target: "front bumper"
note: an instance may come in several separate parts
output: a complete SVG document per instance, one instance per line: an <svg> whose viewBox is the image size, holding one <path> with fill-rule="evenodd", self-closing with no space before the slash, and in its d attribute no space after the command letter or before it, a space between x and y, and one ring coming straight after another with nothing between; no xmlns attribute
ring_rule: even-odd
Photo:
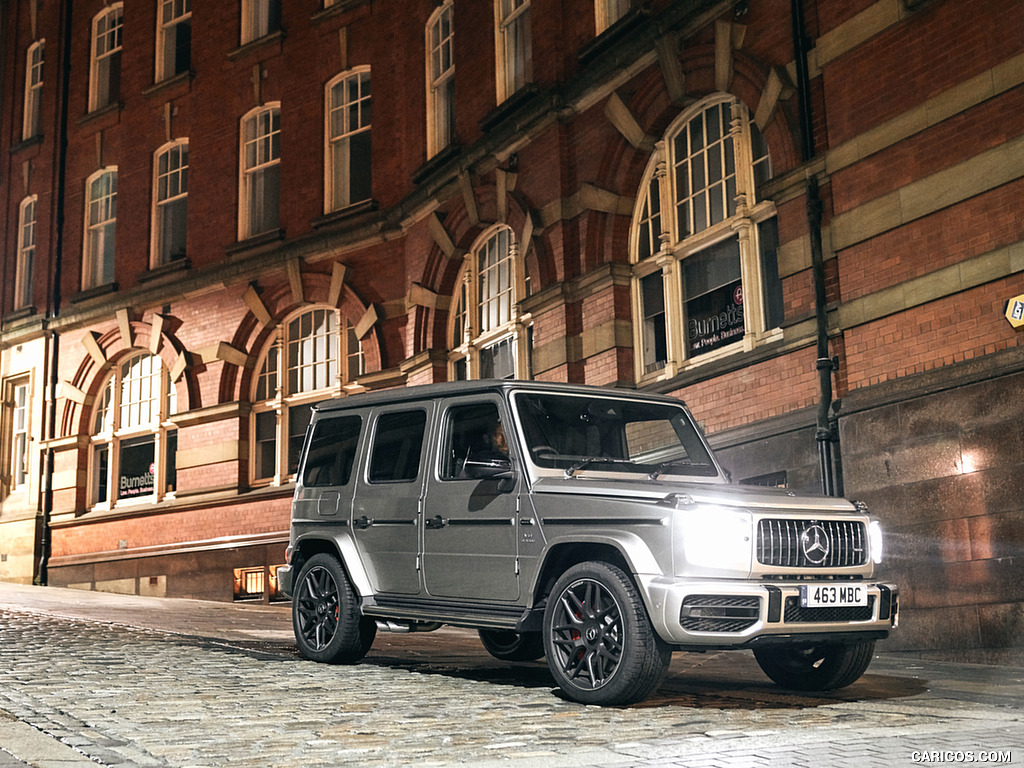
<svg viewBox="0 0 1024 768"><path fill-rule="evenodd" d="M800 604L800 585L822 582L799 581L789 582L693 581L656 577L646 580L640 578L649 600L648 607L655 629L664 640L675 646L697 648L736 648L770 642L798 642L803 638L820 642L832 638L841 643L845 636L883 637L898 624L898 590L896 585L880 582L867 582L868 605L864 607L826 608L802 608Z"/></svg>

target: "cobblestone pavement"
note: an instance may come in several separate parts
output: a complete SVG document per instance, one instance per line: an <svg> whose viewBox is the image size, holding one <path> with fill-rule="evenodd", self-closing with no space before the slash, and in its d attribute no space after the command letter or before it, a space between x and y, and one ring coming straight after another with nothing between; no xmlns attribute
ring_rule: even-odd
<svg viewBox="0 0 1024 768"><path fill-rule="evenodd" d="M0 599L0 768L112 766L502 766L506 768L664 766L884 766L965 762L1020 763L1024 758L1024 669L947 664L880 656L859 682L840 692L812 696L792 694L770 685L749 653L676 654L669 676L654 698L631 708L597 708L570 703L558 697L544 663L506 663L489 658L472 632L447 628L428 634L380 635L365 662L344 668L303 661L280 629L288 620L284 609L264 607L274 621L260 629L246 630L238 607L195 603L195 615L215 624L220 611L225 632L173 633L141 603L134 620L114 622L35 607L20 608Z"/></svg>

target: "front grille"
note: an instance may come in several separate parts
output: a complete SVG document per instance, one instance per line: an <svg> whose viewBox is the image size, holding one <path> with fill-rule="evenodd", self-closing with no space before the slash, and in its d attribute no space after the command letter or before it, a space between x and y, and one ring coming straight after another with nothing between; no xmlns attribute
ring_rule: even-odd
<svg viewBox="0 0 1024 768"><path fill-rule="evenodd" d="M859 607L803 608L800 604L800 598L795 596L787 597L785 605L784 622L789 623L841 622L867 621L872 619L875 600L875 596L871 594L868 598L868 605Z"/></svg>
<svg viewBox="0 0 1024 768"><path fill-rule="evenodd" d="M859 566L867 563L866 527L863 522L842 520L821 520L763 519L758 522L757 541L757 560L762 565L799 568L828 568Z"/></svg>
<svg viewBox="0 0 1024 768"><path fill-rule="evenodd" d="M680 613L680 625L689 632L741 632L757 622L760 611L760 599L754 596L700 595L690 595L685 598Z"/></svg>

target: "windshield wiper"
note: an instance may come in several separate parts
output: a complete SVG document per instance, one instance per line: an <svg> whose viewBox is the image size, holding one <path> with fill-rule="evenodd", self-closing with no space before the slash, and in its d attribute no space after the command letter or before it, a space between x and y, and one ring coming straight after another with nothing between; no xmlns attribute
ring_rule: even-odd
<svg viewBox="0 0 1024 768"><path fill-rule="evenodd" d="M689 457L684 457L660 463L648 476L650 480L656 480L667 469L675 465L682 465L693 466L693 462Z"/></svg>
<svg viewBox="0 0 1024 768"><path fill-rule="evenodd" d="M620 459L608 457L592 456L577 462L564 470L566 478L574 477L575 473L594 463L629 464L631 465L635 463L628 459Z"/></svg>

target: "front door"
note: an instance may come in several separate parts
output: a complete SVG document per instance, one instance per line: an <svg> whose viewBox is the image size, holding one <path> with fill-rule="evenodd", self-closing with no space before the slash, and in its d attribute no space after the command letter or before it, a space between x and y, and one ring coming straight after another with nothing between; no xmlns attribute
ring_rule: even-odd
<svg viewBox="0 0 1024 768"><path fill-rule="evenodd" d="M438 460L427 481L423 520L423 571L427 593L434 597L513 601L519 599L519 584L516 569L518 520L516 504L522 479L520 471L515 479L472 479L465 474L466 458L481 460L509 457L516 467L516 450L505 443L503 425L508 423L504 405L497 396L446 400L438 439Z"/></svg>
<svg viewBox="0 0 1024 768"><path fill-rule="evenodd" d="M417 563L419 540L419 508L425 472L426 441L433 403L413 408L389 409L378 412L372 422L371 442L365 472L360 478L352 513L351 523L354 537L375 593L417 594L421 591Z"/></svg>

